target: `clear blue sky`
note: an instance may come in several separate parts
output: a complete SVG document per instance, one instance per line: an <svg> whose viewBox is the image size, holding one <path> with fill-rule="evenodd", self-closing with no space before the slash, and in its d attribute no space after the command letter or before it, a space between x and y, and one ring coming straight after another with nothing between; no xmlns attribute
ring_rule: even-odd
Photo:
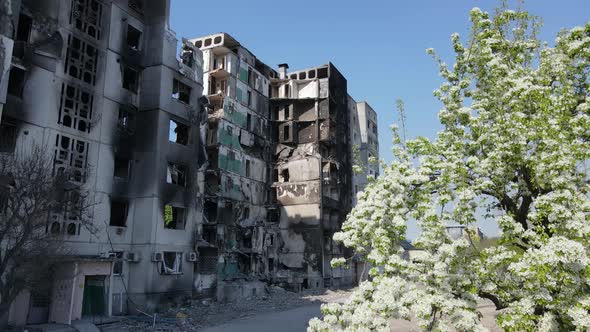
<svg viewBox="0 0 590 332"><path fill-rule="evenodd" d="M456 32L465 37L469 30L468 11L475 6L491 12L500 1L434 0L393 1L375 0L352 1L320 0L277 1L265 0L218 1L172 0L171 27L179 37L196 37L219 32L228 32L264 62L276 69L276 64L287 62L295 70L331 62L347 77L349 94L358 101L365 100L377 111L379 119L380 155L387 161L391 160L389 127L397 118L394 108L395 98L401 98L405 101L407 113L407 129L409 137L424 136L433 138L440 128L437 117L441 104L431 94L441 82L435 62L424 51L431 46L448 62L452 63L452 50L449 39L451 33ZM585 24L590 18L590 0L529 0L524 5L528 11L543 18L544 24L540 37L552 43L559 29ZM493 233L494 229L484 229L484 233ZM414 237L415 231L410 229L410 238Z"/></svg>

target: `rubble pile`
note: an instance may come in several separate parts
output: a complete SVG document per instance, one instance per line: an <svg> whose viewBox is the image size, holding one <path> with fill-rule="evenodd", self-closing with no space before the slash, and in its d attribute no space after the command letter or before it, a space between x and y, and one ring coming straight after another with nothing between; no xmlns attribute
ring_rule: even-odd
<svg viewBox="0 0 590 332"><path fill-rule="evenodd" d="M231 320L267 312L281 311L312 304L334 302L344 302L349 296L352 290L327 290L323 289L313 290L306 290L299 293L287 291L279 287L269 287L264 295L256 297L251 297L232 302L217 302L210 299L200 300L190 300L179 306L170 309L163 313L157 315L155 328L152 328L152 322L150 318L146 317L127 316L122 323L126 331L197 331L201 328L222 324Z"/></svg>

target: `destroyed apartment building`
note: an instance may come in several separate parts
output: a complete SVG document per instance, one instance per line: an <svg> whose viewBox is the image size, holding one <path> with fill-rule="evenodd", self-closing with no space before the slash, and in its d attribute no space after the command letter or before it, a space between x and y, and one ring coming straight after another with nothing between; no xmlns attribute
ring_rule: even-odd
<svg viewBox="0 0 590 332"><path fill-rule="evenodd" d="M68 323L84 316L107 316L131 312L134 305L152 309L170 297L191 296L197 257L194 244L194 233L201 216L191 170L199 167L200 137L199 132L202 109L202 54L196 47L185 42L177 55L177 38L169 26L170 1L12 0L10 11L2 11L2 20L10 20L13 27L2 35L2 85L1 153L20 153L33 144L41 145L52 154L54 173L66 168L75 170L71 181L84 184L95 201L92 224L99 232L92 233L82 225L75 215L52 213L48 218L46 232L67 245L71 253L55 269L51 289L34 289L21 293L11 308L9 321L14 324L49 322Z"/></svg>
<svg viewBox="0 0 590 332"><path fill-rule="evenodd" d="M367 104L362 108L348 96L346 78L331 64L290 72L286 63L273 70L228 34L222 33L194 39L178 39L169 24L170 1L112 0L11 0L1 14L2 31L0 38L0 153L17 155L33 144L42 145L52 155L53 170L74 169L72 181L87 188L93 200L92 233L75 216L56 212L48 216L46 233L67 245L69 252L54 268L50 287L23 291L12 304L8 319L11 324L55 322L68 324L84 317L108 316L157 310L185 297L231 299L260 294L269 282L292 290L350 285L357 279L357 271L330 267L332 258L351 256L346 249L332 240L366 182L366 175L378 175L376 167L363 174L352 174L354 144L367 151L365 155L378 157L376 147L370 150L369 137L376 142L376 115Z"/></svg>

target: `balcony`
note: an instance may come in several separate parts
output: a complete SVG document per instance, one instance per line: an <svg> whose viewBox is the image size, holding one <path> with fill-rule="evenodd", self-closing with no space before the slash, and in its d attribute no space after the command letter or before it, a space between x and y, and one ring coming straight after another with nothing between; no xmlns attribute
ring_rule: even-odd
<svg viewBox="0 0 590 332"><path fill-rule="evenodd" d="M230 74L223 67L219 67L219 68L213 70L209 72L209 75L217 79L224 79L228 77L229 77Z"/></svg>

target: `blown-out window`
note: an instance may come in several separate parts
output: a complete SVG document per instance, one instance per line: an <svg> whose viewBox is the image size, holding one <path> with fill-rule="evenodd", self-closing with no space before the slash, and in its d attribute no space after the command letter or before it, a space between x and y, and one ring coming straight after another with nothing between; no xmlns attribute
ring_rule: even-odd
<svg viewBox="0 0 590 332"><path fill-rule="evenodd" d="M173 274L182 274L182 252L163 252L163 259L160 266L160 274L172 275Z"/></svg>
<svg viewBox="0 0 590 332"><path fill-rule="evenodd" d="M138 93L139 83L139 73L138 71L127 66L123 66L122 78L123 82L122 83L123 88L124 88L134 93Z"/></svg>
<svg viewBox="0 0 590 332"><path fill-rule="evenodd" d="M190 99L191 87L181 82L176 79L173 79L173 89L172 98L173 98L182 102L188 104L190 103Z"/></svg>
<svg viewBox="0 0 590 332"><path fill-rule="evenodd" d="M167 183L178 185L183 187L186 186L187 178L187 168L186 166L173 163L168 163L167 174Z"/></svg>
<svg viewBox="0 0 590 332"><path fill-rule="evenodd" d="M168 229L176 229L181 230L185 228L186 214L186 208L175 207L167 204L164 208L164 227Z"/></svg>

